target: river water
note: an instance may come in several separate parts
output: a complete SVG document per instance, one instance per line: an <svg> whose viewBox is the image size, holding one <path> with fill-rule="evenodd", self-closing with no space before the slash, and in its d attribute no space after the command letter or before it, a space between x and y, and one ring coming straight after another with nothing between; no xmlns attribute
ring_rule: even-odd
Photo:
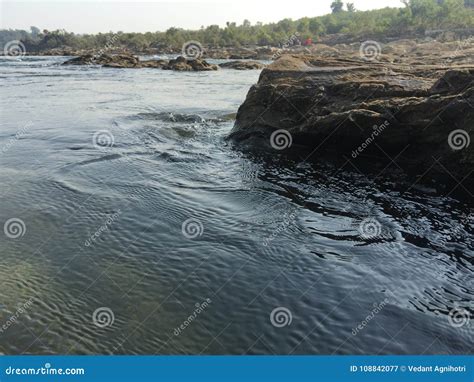
<svg viewBox="0 0 474 382"><path fill-rule="evenodd" d="M457 200L424 186L396 184L380 177L372 181L349 169L285 159L279 154L261 156L244 154L224 141L233 124L230 115L236 112L260 71L221 70L216 72L183 73L153 69L126 70L58 65L66 58L28 57L18 60L0 59L1 100L0 161L0 354L448 354L471 353L474 339L473 320L474 220L472 200Z"/></svg>

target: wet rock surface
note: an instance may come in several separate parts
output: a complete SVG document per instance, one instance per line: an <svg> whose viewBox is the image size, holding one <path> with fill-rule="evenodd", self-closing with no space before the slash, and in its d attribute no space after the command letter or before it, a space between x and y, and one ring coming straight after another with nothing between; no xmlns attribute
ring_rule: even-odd
<svg viewBox="0 0 474 382"><path fill-rule="evenodd" d="M474 165L474 144L469 143L474 134L474 67L471 54L453 45L451 50L443 44L417 45L407 41L389 46L394 54L382 52L390 50L386 46L375 56L364 57L358 50L348 47L344 50L320 49L321 54L301 55L285 55L263 70L257 84L251 88L245 101L239 109L230 139L246 148L284 153L296 153L301 159L310 160L331 157L350 164L357 168L359 162L375 167L395 166L405 171L428 177L442 174L456 183L472 184Z"/></svg>

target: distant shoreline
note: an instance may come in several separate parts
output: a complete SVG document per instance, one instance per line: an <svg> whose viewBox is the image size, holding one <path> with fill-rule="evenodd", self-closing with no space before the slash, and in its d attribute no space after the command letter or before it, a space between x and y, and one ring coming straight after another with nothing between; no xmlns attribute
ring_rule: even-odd
<svg viewBox="0 0 474 382"><path fill-rule="evenodd" d="M468 39L474 35L474 28L462 28L458 29L435 29L422 32L410 32L390 34L374 33L359 35L347 33L337 33L324 35L315 40L303 40L297 32L286 39L287 41L276 44L252 44L240 45L236 44L221 46L202 44L198 41L188 41L180 47L150 47L143 49L135 49L106 43L102 48L92 48L76 49L66 45L48 49L33 49L26 47L22 51L22 56L79 56L89 54L127 54L141 56L155 56L178 55L182 54L183 46L188 43L197 43L202 48L203 58L230 59L257 59L268 60L277 51L293 50L297 53L301 53L298 48L309 48L323 45L334 46L341 44L350 44L373 40L383 44L405 39L423 42L430 39L434 39L442 41L451 41ZM0 56L7 55L5 50L0 50ZM259 55L259 51L267 52ZM21 41L15 41L21 44Z"/></svg>

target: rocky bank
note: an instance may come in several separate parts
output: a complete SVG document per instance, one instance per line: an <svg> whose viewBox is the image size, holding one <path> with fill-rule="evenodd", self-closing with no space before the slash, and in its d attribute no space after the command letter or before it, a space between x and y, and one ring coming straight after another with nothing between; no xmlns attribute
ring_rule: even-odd
<svg viewBox="0 0 474 382"><path fill-rule="evenodd" d="M289 155L296 153L301 159L314 161L324 158L335 158L355 169L392 167L427 178L442 176L463 187L473 183L474 157L474 143L469 142L474 136L474 69L472 44L463 46L462 42L446 44L431 41L422 45L411 41L401 41L366 51L362 45L338 47L320 47L319 51L303 55L284 55L262 71L258 83L250 89L246 99L239 109L234 127L228 138L245 148L265 149Z"/></svg>

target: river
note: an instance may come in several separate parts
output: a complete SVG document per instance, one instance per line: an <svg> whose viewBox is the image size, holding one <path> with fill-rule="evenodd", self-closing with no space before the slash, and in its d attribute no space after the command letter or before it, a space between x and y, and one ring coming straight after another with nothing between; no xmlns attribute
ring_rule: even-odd
<svg viewBox="0 0 474 382"><path fill-rule="evenodd" d="M224 140L233 125L232 118L260 71L174 72L155 69L118 69L59 65L65 57L25 57L21 60L0 58L1 103L0 166L0 354L470 354L474 339L473 320L474 218L472 202L440 194L427 186L396 184L380 177L374 180L330 164L285 159L282 153L269 156L243 153Z"/></svg>

